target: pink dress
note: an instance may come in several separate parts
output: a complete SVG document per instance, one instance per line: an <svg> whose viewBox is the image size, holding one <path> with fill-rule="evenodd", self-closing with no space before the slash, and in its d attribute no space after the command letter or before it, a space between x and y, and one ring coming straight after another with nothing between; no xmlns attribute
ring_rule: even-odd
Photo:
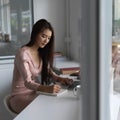
<svg viewBox="0 0 120 120"><path fill-rule="evenodd" d="M20 48L16 55L14 63L13 80L12 86L12 90L11 97L9 101L11 107L13 111L16 111L18 113L22 111L37 95L37 93L36 92L40 84L39 80L36 78L39 78L39 73L41 72L42 66L42 61L39 67L38 68L33 60L29 50L28 47L22 47L24 48Z"/></svg>

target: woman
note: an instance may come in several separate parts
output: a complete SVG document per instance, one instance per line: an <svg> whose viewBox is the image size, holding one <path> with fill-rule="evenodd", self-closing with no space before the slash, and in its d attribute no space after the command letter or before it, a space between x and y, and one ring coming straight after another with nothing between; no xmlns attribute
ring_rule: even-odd
<svg viewBox="0 0 120 120"><path fill-rule="evenodd" d="M71 84L72 82L72 80L68 78L64 78L60 77L57 75L52 71L53 65L53 61L54 35L54 31L51 25L48 21L44 19L41 19L35 23L33 27L31 35L30 42L19 49L17 53L15 58L14 65L13 80L11 98L10 96L9 103L11 108L14 112L19 113L38 95L36 92L37 91L48 92L53 93L57 93L60 91L61 87L58 85L49 85L52 81L54 82L55 81L60 82L63 84ZM40 78L41 75L41 80Z"/></svg>

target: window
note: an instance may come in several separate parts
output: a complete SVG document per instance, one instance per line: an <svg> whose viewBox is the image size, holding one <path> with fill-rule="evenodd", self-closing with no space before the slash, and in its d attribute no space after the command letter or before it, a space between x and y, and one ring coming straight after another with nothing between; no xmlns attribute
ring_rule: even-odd
<svg viewBox="0 0 120 120"><path fill-rule="evenodd" d="M32 24L32 7L31 0L0 0L0 57L6 56L10 56L15 55L16 51L17 51L18 47L20 47L30 39L30 32Z"/></svg>

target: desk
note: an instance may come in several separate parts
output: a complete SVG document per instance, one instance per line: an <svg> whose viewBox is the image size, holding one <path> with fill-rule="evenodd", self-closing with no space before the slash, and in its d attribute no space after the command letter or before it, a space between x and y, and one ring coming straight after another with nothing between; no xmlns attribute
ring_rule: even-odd
<svg viewBox="0 0 120 120"><path fill-rule="evenodd" d="M39 95L36 99L21 112L14 120L79 120L80 112L81 114L80 109L80 104L81 106L80 101L81 101L79 98L79 100L74 96L72 91L68 91L68 92L61 96L56 97L54 96Z"/></svg>
<svg viewBox="0 0 120 120"><path fill-rule="evenodd" d="M110 98L110 120L120 120L118 117L119 117L120 103L120 94L116 93L115 93L112 95L111 93Z"/></svg>
<svg viewBox="0 0 120 120"><path fill-rule="evenodd" d="M79 100L74 96L72 91L67 91L69 92L64 94L64 95L56 97L54 96L39 95L36 99L21 112L14 120L80 120L81 115L81 111L80 108L82 108L81 103L82 100L81 95ZM119 110L120 108L120 96L115 94L110 96L110 115L111 119L110 120L119 120L119 118L117 119Z"/></svg>

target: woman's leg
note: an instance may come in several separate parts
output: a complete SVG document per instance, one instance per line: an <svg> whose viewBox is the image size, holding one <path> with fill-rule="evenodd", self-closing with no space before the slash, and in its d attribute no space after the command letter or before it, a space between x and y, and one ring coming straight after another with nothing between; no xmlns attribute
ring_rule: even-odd
<svg viewBox="0 0 120 120"><path fill-rule="evenodd" d="M36 93L31 93L33 94L27 94L17 95L10 98L9 102L11 109L17 113L19 113L28 105L38 96Z"/></svg>

